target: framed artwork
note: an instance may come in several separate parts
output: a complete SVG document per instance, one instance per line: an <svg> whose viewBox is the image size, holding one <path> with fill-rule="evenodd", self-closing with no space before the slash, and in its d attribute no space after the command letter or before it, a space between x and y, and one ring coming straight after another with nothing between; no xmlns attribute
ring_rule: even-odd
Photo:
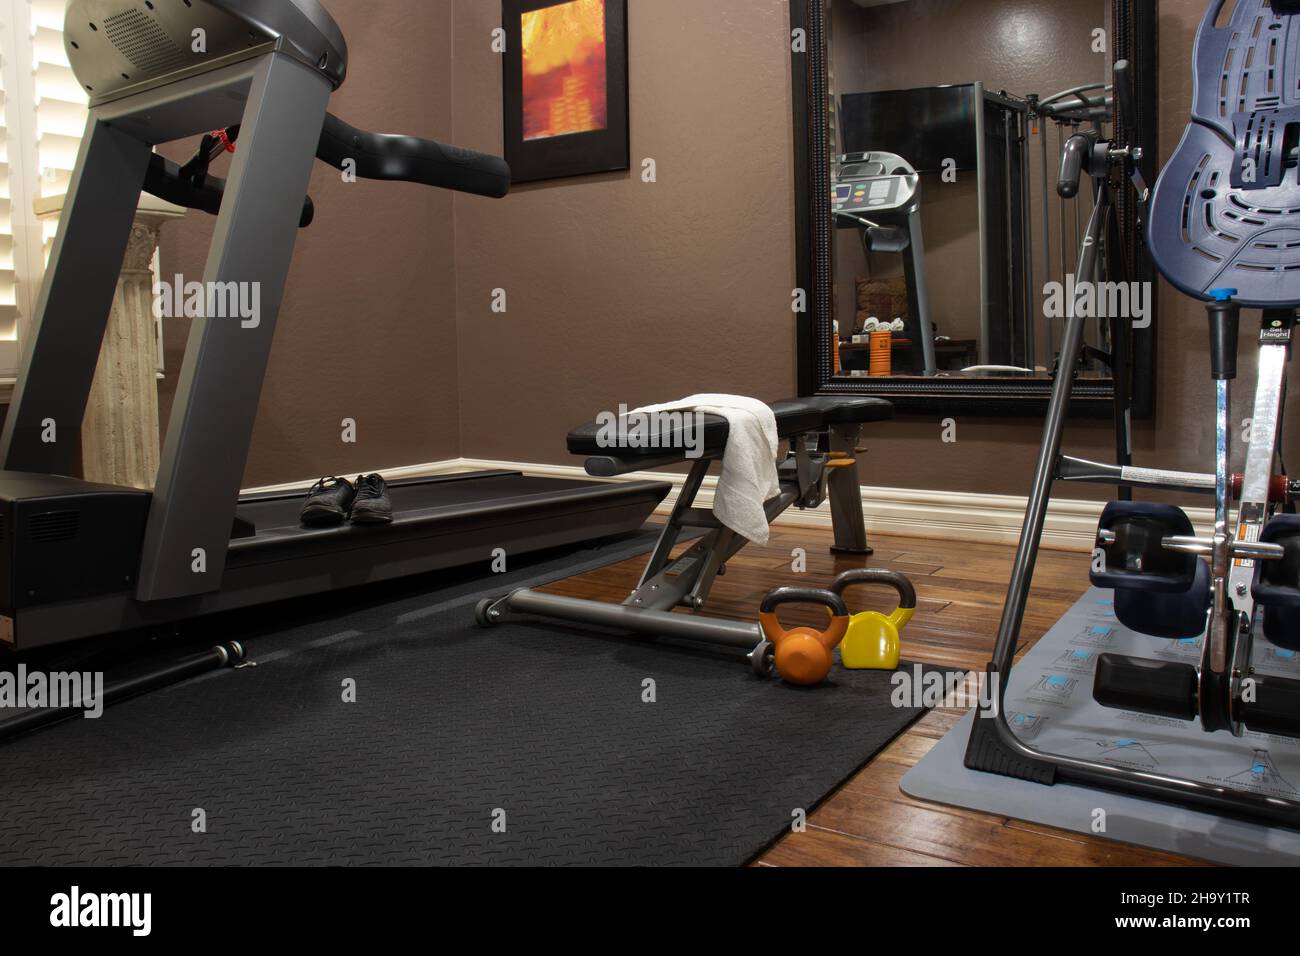
<svg viewBox="0 0 1300 956"><path fill-rule="evenodd" d="M520 183L630 169L628 111L627 0L503 0L503 23L507 40L504 73L504 110L505 154L516 183Z"/></svg>

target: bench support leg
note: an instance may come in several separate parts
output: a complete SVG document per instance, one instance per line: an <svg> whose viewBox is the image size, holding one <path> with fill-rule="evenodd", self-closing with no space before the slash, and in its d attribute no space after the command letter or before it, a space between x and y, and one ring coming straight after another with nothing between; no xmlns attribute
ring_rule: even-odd
<svg viewBox="0 0 1300 956"><path fill-rule="evenodd" d="M835 542L831 550L835 553L869 555L875 553L868 541L862 504L861 480L858 466L833 469L828 479L829 493ZM861 432L861 426L840 426L831 429L831 452L846 454L856 461L858 443Z"/></svg>

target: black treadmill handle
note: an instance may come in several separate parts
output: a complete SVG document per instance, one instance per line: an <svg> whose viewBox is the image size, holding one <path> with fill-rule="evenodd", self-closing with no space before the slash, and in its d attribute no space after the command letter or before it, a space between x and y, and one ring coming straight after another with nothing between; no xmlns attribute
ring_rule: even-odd
<svg viewBox="0 0 1300 956"><path fill-rule="evenodd" d="M318 159L343 171L348 160L354 160L356 176L367 179L404 181L495 198L507 196L511 185L511 171L506 161L498 157L411 136L373 133L355 128L328 113L323 126L317 154Z"/></svg>
<svg viewBox="0 0 1300 956"><path fill-rule="evenodd" d="M184 208L198 210L214 216L220 213L226 185L225 180L209 174L202 177L199 185L183 173L179 165L158 154L152 154L143 187L145 192ZM300 228L308 227L314 219L314 204L308 195L304 202L299 224Z"/></svg>

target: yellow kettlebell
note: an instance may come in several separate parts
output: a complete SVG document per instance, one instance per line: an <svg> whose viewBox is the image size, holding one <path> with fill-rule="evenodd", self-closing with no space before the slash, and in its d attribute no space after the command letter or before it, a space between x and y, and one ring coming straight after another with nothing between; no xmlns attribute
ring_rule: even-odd
<svg viewBox="0 0 1300 956"><path fill-rule="evenodd" d="M899 606L891 615L870 611L852 615L847 633L840 646L842 664L846 669L861 670L897 670L901 656L901 631L915 614L917 602L915 588L907 577L899 573L883 569L864 568L849 571L839 576L829 589L833 593L842 597L845 590L854 584L875 584L889 586L899 593Z"/></svg>

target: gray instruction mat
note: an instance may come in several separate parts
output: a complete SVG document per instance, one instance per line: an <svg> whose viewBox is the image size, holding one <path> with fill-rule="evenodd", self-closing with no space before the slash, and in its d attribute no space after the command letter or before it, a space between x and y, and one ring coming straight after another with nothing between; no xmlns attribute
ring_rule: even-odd
<svg viewBox="0 0 1300 956"><path fill-rule="evenodd" d="M1300 741L1253 732L1239 740L1226 733L1205 734L1195 724L1104 708L1091 699L1093 676L1099 654L1114 653L1171 661L1198 661L1203 639L1172 641L1150 638L1128 630L1115 619L1110 592L1092 589L1014 668L1006 698L1009 721L1021 739L1040 750L1288 798L1300 797ZM1051 787L966 769L962 763L974 716L971 712L902 781L902 790L913 797L1086 833L1092 832L1097 809L1105 810L1106 836L1120 841L1232 865L1300 865L1300 833L1233 820L1172 805L1066 784ZM1254 649L1257 672L1300 678L1300 654L1275 647L1259 635Z"/></svg>

